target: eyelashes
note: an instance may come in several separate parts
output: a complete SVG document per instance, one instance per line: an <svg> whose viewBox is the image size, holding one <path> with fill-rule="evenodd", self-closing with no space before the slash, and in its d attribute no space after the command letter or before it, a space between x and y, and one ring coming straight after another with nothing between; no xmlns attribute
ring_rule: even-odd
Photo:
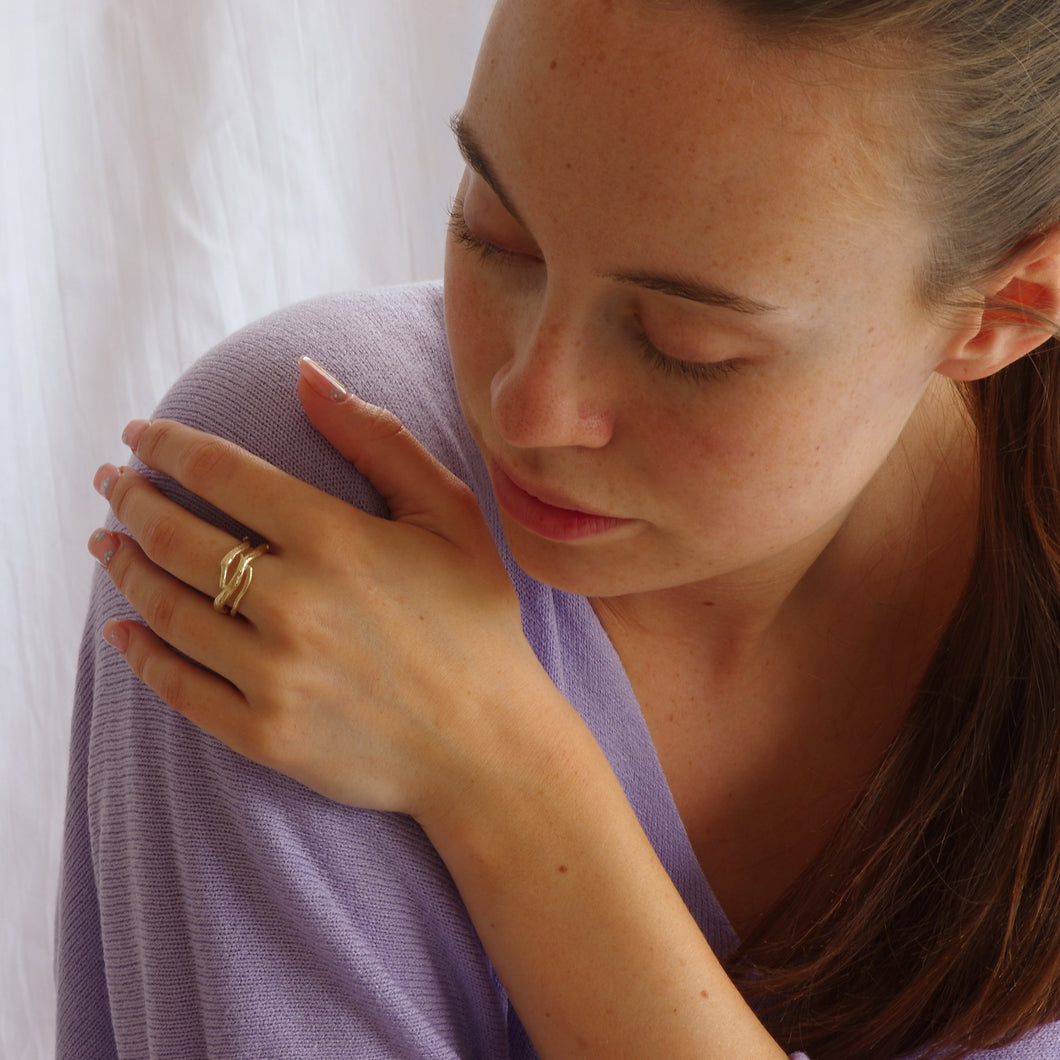
<svg viewBox="0 0 1060 1060"><path fill-rule="evenodd" d="M466 221L463 211L463 199L458 197L453 200L449 211L448 232L451 239L464 248L475 253L481 260L498 259L512 263L518 260L531 263L536 260L524 254L509 250L480 237L471 230Z"/></svg>
<svg viewBox="0 0 1060 1060"><path fill-rule="evenodd" d="M689 361L668 356L654 346L642 331L637 336L637 345L642 357L650 367L666 376L696 383L705 383L719 381L743 369L743 362L736 360L727 360L715 362L703 362Z"/></svg>
<svg viewBox="0 0 1060 1060"><path fill-rule="evenodd" d="M641 358L653 370L666 377L697 384L721 381L742 369L745 363L736 359L713 362L697 362L672 357L659 350L649 339L638 323L634 333L634 341ZM474 254L480 261L503 265L541 264L539 259L500 246L480 237L470 229L464 216L462 198L458 197L451 202L447 227L449 238L461 247Z"/></svg>

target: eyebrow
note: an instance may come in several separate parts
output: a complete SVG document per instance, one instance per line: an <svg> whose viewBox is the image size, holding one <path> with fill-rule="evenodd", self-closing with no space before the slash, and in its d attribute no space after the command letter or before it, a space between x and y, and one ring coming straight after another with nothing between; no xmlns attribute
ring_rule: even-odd
<svg viewBox="0 0 1060 1060"><path fill-rule="evenodd" d="M723 308L749 315L779 312L782 307L741 295L714 284L708 284L691 277L678 274L638 273L619 272L607 274L607 278L616 282L634 286L705 305Z"/></svg>
<svg viewBox="0 0 1060 1060"><path fill-rule="evenodd" d="M718 307L749 315L777 312L781 307L733 292L717 285L706 283L687 275L632 271L603 274L614 282L637 287L681 299L709 306ZM462 112L457 112L450 118L450 126L464 161L488 185L509 214L523 227L527 227L512 199L497 176L477 137L469 125Z"/></svg>
<svg viewBox="0 0 1060 1060"><path fill-rule="evenodd" d="M491 189L508 212L522 227L526 226L512 200L497 177L492 165L489 161L481 147L478 139L468 124L462 112L456 112L450 119L450 127L456 139L457 145L464 160L471 169L476 172Z"/></svg>

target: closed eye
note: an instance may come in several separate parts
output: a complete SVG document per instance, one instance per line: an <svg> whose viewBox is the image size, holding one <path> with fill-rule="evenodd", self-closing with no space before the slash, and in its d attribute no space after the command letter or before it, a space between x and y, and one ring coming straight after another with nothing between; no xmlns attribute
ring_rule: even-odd
<svg viewBox="0 0 1060 1060"><path fill-rule="evenodd" d="M666 355L652 343L642 329L638 327L635 336L636 345L642 356L652 369L664 375L699 384L720 380L738 371L744 366L744 362L734 359L716 362L688 361ZM472 252L482 261L506 265L540 264L540 259L522 252L503 247L476 234L469 226L464 215L462 198L458 196L452 200L447 228L450 239L460 246Z"/></svg>
<svg viewBox="0 0 1060 1060"><path fill-rule="evenodd" d="M483 238L471 230L464 215L463 198L457 197L452 201L448 225L448 232L451 239L459 245L475 253L482 260L491 260L501 263L518 264L539 263L539 259L525 253L506 248Z"/></svg>
<svg viewBox="0 0 1060 1060"><path fill-rule="evenodd" d="M644 359L652 369L665 375L694 383L705 383L719 381L739 371L745 366L745 362L735 359L712 362L690 361L672 357L662 352L651 342L643 331L638 329L636 340L639 351Z"/></svg>

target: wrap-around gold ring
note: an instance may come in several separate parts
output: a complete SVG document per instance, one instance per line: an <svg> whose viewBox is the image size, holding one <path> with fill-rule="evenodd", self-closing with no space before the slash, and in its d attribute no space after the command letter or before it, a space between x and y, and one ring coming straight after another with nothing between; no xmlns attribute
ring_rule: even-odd
<svg viewBox="0 0 1060 1060"><path fill-rule="evenodd" d="M249 538L245 538L222 557L220 565L219 591L213 602L214 608L233 617L237 616L239 606L251 583L253 575L253 562L261 555L269 550L268 544L264 542L253 548L249 545Z"/></svg>

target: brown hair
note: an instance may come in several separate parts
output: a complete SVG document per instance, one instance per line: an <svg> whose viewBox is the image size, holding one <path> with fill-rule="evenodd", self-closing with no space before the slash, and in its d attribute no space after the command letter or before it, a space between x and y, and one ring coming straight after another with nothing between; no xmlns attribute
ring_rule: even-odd
<svg viewBox="0 0 1060 1060"><path fill-rule="evenodd" d="M784 1047L824 1060L886 1060L918 1050L946 1058L1008 1043L1060 1014L1060 341L1054 338L1000 373L964 388L978 436L980 495L976 554L968 586L887 757L817 859L747 940L733 960L734 973ZM889 56L907 67L921 121L922 166L913 176L938 232L932 258L919 280L927 304L967 306L977 286L1001 271L1028 242L1060 223L1060 2L1052 0L723 0L759 42L813 44ZM1016 326L1035 314L1015 311Z"/></svg>

